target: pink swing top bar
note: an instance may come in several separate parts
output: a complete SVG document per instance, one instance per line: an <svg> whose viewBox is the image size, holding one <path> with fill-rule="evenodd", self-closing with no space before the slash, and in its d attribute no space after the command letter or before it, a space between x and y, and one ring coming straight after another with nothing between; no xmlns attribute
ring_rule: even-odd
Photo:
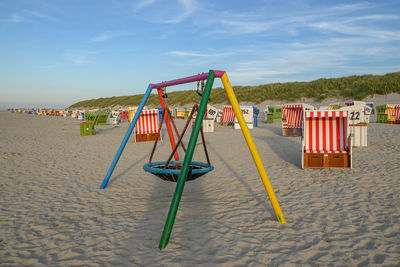
<svg viewBox="0 0 400 267"><path fill-rule="evenodd" d="M208 73L201 73L203 74L199 74L183 78L169 81L161 82L162 83L151 84L152 88L155 89L162 88L162 87L178 85L201 80L204 80L208 78ZM219 78L223 76L225 72L226 71L223 71L213 70L217 78L218 77Z"/></svg>

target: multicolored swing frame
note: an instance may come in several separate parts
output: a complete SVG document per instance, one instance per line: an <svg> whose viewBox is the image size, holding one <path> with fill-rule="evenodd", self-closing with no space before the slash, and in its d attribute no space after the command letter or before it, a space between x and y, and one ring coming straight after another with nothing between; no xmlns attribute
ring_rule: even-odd
<svg viewBox="0 0 400 267"><path fill-rule="evenodd" d="M286 223L286 222L262 162L244 118L233 90L225 71L210 70L209 72L174 80L149 85L141 101L133 119L128 129L101 185L100 189L105 189L110 178L131 134L142 111L153 89L157 89L163 110L166 104L162 96L162 88L170 86L188 83L203 80L207 80L201 100L196 118L191 134L175 190L161 239L159 245L159 249L164 249L167 245L170 237L182 194L189 170L200 129L215 77L220 78L222 82L230 102L232 106L253 159L271 203L277 218L280 223ZM170 140L173 140L172 131L169 121L166 122ZM177 153L174 154L175 160L179 161ZM172 149L176 146L171 143Z"/></svg>

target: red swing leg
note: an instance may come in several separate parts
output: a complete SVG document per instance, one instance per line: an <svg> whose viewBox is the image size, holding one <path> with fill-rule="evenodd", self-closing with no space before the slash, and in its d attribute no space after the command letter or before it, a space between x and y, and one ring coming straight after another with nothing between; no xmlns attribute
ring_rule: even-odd
<svg viewBox="0 0 400 267"><path fill-rule="evenodd" d="M167 128L168 133L171 145L171 148L174 149L175 147L175 143L174 136L172 130L171 123L170 125L170 120L168 116L165 116L165 121ZM162 108L164 111L164 108L167 113L167 107L164 99L163 96L162 88L158 88L157 90ZM177 161L179 161L179 156L176 150L174 154L174 159Z"/></svg>

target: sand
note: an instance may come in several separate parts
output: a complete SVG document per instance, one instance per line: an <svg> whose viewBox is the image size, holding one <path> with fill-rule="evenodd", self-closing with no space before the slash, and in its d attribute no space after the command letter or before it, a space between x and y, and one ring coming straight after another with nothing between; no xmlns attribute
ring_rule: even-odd
<svg viewBox="0 0 400 267"><path fill-rule="evenodd" d="M215 132L205 134L214 171L186 184L168 247L160 252L158 245L176 183L164 181L144 171L141 166L147 162L153 143L135 143L130 139L105 191L98 189L127 129L127 122L117 126L99 126L97 136L79 136L79 121L71 118L48 117L0 112L0 266L137 266L192 266L196 265L215 266L310 265L363 266L368 265L399 266L400 255L400 125L370 123L368 127L368 148L354 148L353 169L301 169L301 137L281 137L281 124L261 124L251 132L287 222L283 225L278 222L240 131L217 126ZM164 130L164 138L156 152L154 160L165 160L171 148ZM201 161L206 160L199 141L194 158ZM183 128L183 119L177 125Z"/></svg>

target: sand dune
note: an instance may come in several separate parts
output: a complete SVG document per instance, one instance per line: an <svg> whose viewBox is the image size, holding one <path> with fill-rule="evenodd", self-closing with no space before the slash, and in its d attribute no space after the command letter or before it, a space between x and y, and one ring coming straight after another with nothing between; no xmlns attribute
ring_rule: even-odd
<svg viewBox="0 0 400 267"><path fill-rule="evenodd" d="M141 166L147 162L153 143L136 143L129 141L106 190L99 190L100 185L127 128L127 123L117 126L98 126L98 135L86 137L79 136L79 121L70 118L46 117L0 112L0 266L41 265L72 266L103 266L168 265L191 266L199 264L209 266L310 265L366 266L371 265L399 266L400 257L400 125L370 123L368 127L368 148L354 148L353 169L301 170L300 138L285 138L280 135L280 124L262 124L251 132L286 219L286 225L278 223L240 130L217 127L215 132L206 134L210 157L215 168L213 172L186 184L168 247L160 252L158 245L176 183L164 181L144 171ZM154 160L165 160L170 151L170 146L166 138L159 146ZM204 161L205 157L199 144L193 158ZM178 121L178 126L183 127L183 121Z"/></svg>

